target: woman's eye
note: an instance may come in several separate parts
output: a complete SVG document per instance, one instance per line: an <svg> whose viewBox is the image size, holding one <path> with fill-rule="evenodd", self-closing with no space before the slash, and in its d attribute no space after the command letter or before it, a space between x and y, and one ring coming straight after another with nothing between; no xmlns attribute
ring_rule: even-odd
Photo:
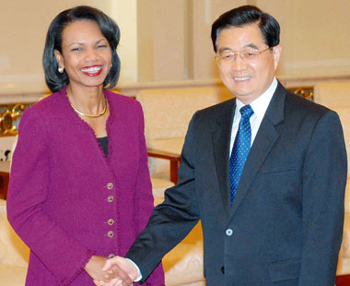
<svg viewBox="0 0 350 286"><path fill-rule="evenodd" d="M77 48L73 48L72 51L81 51L83 49L79 47L75 47Z"/></svg>
<svg viewBox="0 0 350 286"><path fill-rule="evenodd" d="M97 49L98 48L107 48L107 45L103 44L102 45L98 45Z"/></svg>

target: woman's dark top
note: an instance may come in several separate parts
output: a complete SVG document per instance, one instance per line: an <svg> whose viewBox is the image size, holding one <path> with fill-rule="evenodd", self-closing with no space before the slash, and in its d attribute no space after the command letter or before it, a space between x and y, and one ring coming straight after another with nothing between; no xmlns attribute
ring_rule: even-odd
<svg viewBox="0 0 350 286"><path fill-rule="evenodd" d="M106 136L104 137L97 138L98 141L103 150L106 157L108 158L108 137Z"/></svg>

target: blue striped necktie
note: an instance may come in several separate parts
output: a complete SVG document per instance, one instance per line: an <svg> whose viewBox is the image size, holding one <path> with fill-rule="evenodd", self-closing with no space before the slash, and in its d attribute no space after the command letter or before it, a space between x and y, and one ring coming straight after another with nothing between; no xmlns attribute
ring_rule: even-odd
<svg viewBox="0 0 350 286"><path fill-rule="evenodd" d="M254 112L249 104L240 108L241 118L238 130L232 150L229 162L229 168L230 190L230 202L232 207L236 193L244 166L250 150L251 140L251 133L250 118Z"/></svg>

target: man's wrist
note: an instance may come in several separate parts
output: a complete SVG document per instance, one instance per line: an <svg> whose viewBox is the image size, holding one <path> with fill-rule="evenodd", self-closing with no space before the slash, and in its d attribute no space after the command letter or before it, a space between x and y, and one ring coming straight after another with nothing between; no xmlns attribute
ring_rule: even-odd
<svg viewBox="0 0 350 286"><path fill-rule="evenodd" d="M128 258L125 259L127 259L134 265L137 270L138 274L137 278L133 281L135 282L139 282L142 278L142 275L139 268L135 262Z"/></svg>

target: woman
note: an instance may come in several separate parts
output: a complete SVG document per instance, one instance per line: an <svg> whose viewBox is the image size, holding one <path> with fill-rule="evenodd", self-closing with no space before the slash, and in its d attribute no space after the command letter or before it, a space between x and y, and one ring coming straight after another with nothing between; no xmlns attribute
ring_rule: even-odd
<svg viewBox="0 0 350 286"><path fill-rule="evenodd" d="M153 206L144 135L144 123L141 107L135 100L113 93L105 89L114 87L118 80L120 63L116 50L119 40L119 28L110 18L97 9L85 6L81 6L61 12L53 21L48 31L43 59L46 81L53 94L25 111L21 119L17 147L13 156L8 201L8 217L14 229L31 249L26 285L94 285L93 280L103 280L106 274L101 270L108 257L125 254L139 232L144 228ZM160 265L146 285L164 285L164 274Z"/></svg>

